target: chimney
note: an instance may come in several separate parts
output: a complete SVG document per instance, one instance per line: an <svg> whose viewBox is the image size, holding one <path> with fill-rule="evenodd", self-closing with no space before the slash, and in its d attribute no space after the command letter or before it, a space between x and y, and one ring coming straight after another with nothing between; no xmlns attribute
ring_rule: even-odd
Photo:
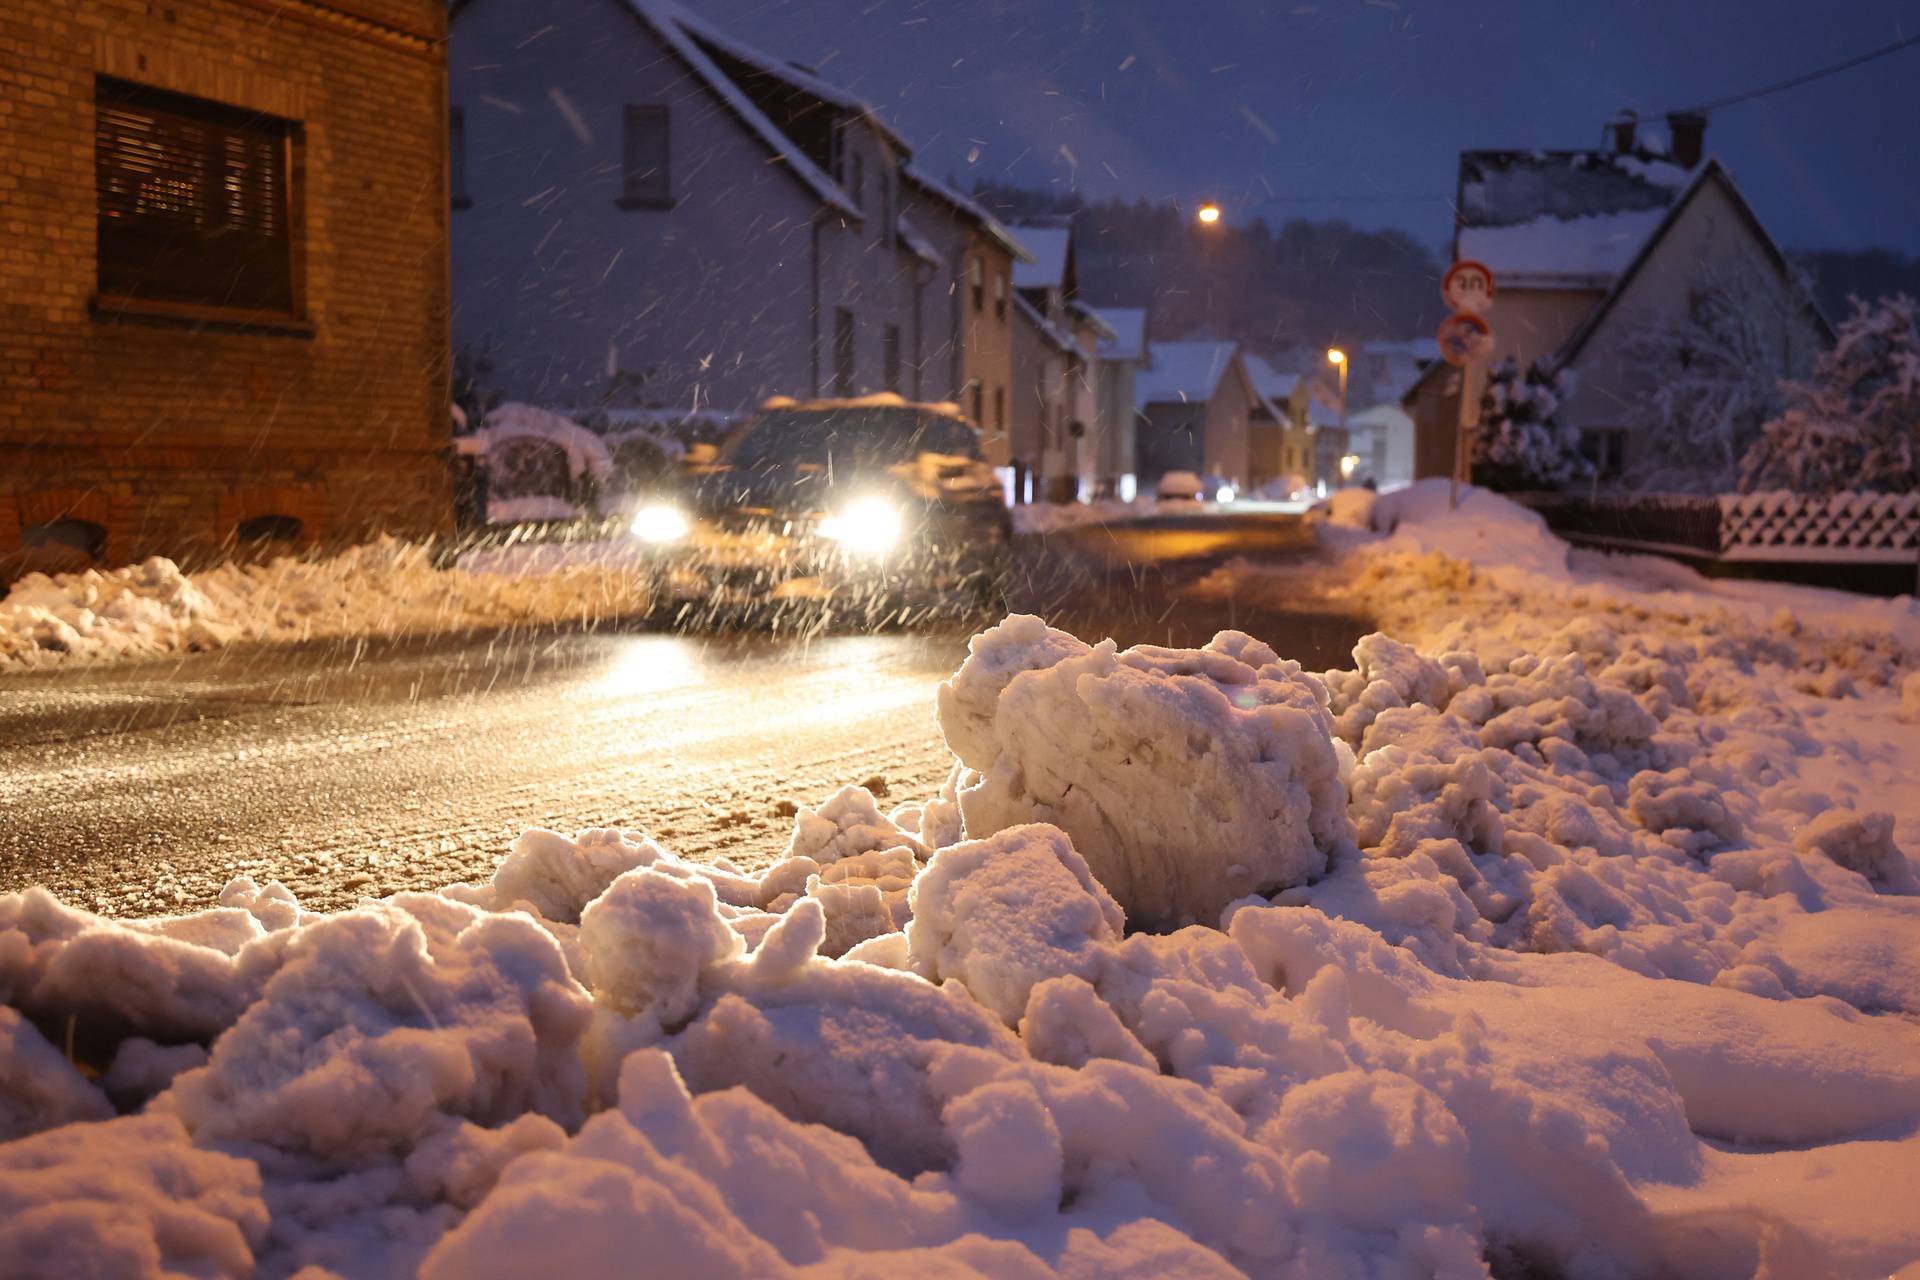
<svg viewBox="0 0 1920 1280"><path fill-rule="evenodd" d="M1607 126L1614 151L1620 154L1630 154L1635 150L1638 120L1637 113L1631 109L1624 109L1613 118Z"/></svg>
<svg viewBox="0 0 1920 1280"><path fill-rule="evenodd" d="M1670 133L1672 159L1685 169L1691 170L1701 163L1704 153L1704 133L1708 118L1702 113L1682 112L1667 116Z"/></svg>

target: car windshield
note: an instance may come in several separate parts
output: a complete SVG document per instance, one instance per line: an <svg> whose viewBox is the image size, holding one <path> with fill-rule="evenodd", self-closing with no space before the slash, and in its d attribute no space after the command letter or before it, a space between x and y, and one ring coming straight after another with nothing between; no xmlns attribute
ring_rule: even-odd
<svg viewBox="0 0 1920 1280"><path fill-rule="evenodd" d="M978 446L973 429L962 420L931 413L895 408L851 408L827 410L775 410L756 419L732 442L723 460L734 467L754 470L788 466L834 466L885 467L910 461L922 453L978 457Z"/></svg>

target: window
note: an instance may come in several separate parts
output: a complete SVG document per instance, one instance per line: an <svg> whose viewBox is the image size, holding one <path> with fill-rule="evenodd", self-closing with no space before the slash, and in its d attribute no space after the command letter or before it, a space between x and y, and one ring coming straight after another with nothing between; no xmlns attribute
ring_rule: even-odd
<svg viewBox="0 0 1920 1280"><path fill-rule="evenodd" d="M663 209L672 207L670 176L670 128L669 107L657 104L626 104L623 117L623 189L617 205L627 209Z"/></svg>
<svg viewBox="0 0 1920 1280"><path fill-rule="evenodd" d="M1007 277L1003 275L997 275L995 281L995 309L997 318L1004 321L1007 313L1008 291L1008 284Z"/></svg>
<svg viewBox="0 0 1920 1280"><path fill-rule="evenodd" d="M96 80L95 158L96 162L98 289L104 295L153 301L296 313L294 207L289 187L291 150L300 137L296 122L103 77Z"/></svg>
<svg viewBox="0 0 1920 1280"><path fill-rule="evenodd" d="M471 202L467 186L466 134L464 108L460 106L452 106L449 110L449 186L450 202L454 209L470 208Z"/></svg>
<svg viewBox="0 0 1920 1280"><path fill-rule="evenodd" d="M1618 428L1581 429L1580 452L1594 466L1596 474L1603 479L1617 478L1623 470L1626 436L1625 430Z"/></svg>
<svg viewBox="0 0 1920 1280"><path fill-rule="evenodd" d="M898 326L889 324L883 330L883 369L886 389L897 394L901 391L903 366L901 332Z"/></svg>
<svg viewBox="0 0 1920 1280"><path fill-rule="evenodd" d="M973 310L977 313L984 310L985 301L984 280L984 269L981 259L975 258L970 261L968 267L969 284L972 296Z"/></svg>
<svg viewBox="0 0 1920 1280"><path fill-rule="evenodd" d="M994 391L994 426L997 431L1004 431L1006 427L1006 391L1004 387L996 387Z"/></svg>
<svg viewBox="0 0 1920 1280"><path fill-rule="evenodd" d="M984 426L983 407L984 388L977 379L970 381L968 388L971 421L977 426Z"/></svg>
<svg viewBox="0 0 1920 1280"><path fill-rule="evenodd" d="M837 307L834 312L834 366L833 393L841 398L855 395L855 317L851 310Z"/></svg>

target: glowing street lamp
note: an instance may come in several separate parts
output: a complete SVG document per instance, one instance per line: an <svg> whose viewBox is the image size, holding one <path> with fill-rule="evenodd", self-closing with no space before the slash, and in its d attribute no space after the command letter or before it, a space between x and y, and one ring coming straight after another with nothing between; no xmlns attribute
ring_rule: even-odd
<svg viewBox="0 0 1920 1280"><path fill-rule="evenodd" d="M1327 360L1339 370L1339 422L1342 448L1348 443L1347 424L1347 391L1349 363L1346 353L1341 348L1333 347L1327 350ZM1350 479L1359 460L1356 456L1349 454L1341 459L1340 468L1343 481Z"/></svg>
<svg viewBox="0 0 1920 1280"><path fill-rule="evenodd" d="M1200 205L1196 212L1197 221L1206 225L1212 225L1217 223L1221 220L1222 212L1218 205L1209 201Z"/></svg>

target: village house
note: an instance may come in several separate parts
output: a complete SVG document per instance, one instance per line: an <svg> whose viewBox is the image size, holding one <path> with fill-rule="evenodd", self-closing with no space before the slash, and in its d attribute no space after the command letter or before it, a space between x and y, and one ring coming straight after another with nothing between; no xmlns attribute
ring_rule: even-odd
<svg viewBox="0 0 1920 1280"><path fill-rule="evenodd" d="M1015 295L1013 440L1009 484L1014 500L1066 502L1076 498L1079 488L1077 441L1084 435L1091 417L1082 388L1091 386L1090 353L1076 328L1080 324L1071 308L1078 298L1071 229L1067 226L1015 225L1013 232L1030 251L1032 260L1015 264L1013 278Z"/></svg>
<svg viewBox="0 0 1920 1280"><path fill-rule="evenodd" d="M238 547L295 549L390 531L423 536L450 529L446 353L444 7L440 0L309 0L267 7L252 0L74 0L0 8L0 195L9 216L0 264L0 574L125 563L160 553L192 562Z"/></svg>
<svg viewBox="0 0 1920 1280"><path fill-rule="evenodd" d="M1094 372L1096 415L1095 440L1096 458L1091 469L1099 476L1113 478L1110 489L1096 484L1092 497L1114 496L1131 501L1138 490L1136 438L1136 379L1147 358L1147 311L1140 308L1099 308L1096 313L1106 330L1096 346Z"/></svg>
<svg viewBox="0 0 1920 1280"><path fill-rule="evenodd" d="M1252 407L1249 431L1249 465L1255 489L1270 490L1273 496L1289 497L1299 490L1311 488L1317 479L1314 436L1308 425L1310 393L1309 381L1300 374L1278 370L1267 359L1244 352L1242 358L1258 398Z"/></svg>
<svg viewBox="0 0 1920 1280"><path fill-rule="evenodd" d="M1648 146L1631 120L1619 123L1609 151L1465 151L1460 158L1454 257L1484 262L1497 278L1496 294L1487 317L1495 337L1494 359L1568 375L1561 416L1576 426L1599 485L1630 483L1652 471L1665 443L1648 400L1668 371L1651 363L1645 335L1686 325L1723 298L1745 315L1768 317L1763 379L1803 374L1832 332L1800 288L1787 261L1721 164L1702 155L1704 119L1679 117L1665 146ZM1403 402L1416 424L1414 469L1420 476L1450 474L1459 413L1460 371L1435 363L1416 381Z"/></svg>
<svg viewBox="0 0 1920 1280"><path fill-rule="evenodd" d="M1192 341L1149 343L1147 364L1136 376L1136 451L1141 486L1151 489L1169 472L1190 471L1244 492L1253 478L1250 449L1252 416L1263 401L1251 382L1240 349L1232 342Z"/></svg>
<svg viewBox="0 0 1920 1280"><path fill-rule="evenodd" d="M805 68L767 56L664 0L558 0L535 7L504 0L456 0L450 42L455 353L493 395L553 406L629 406L683 412L750 409L772 395L849 396L885 391L916 399L959 399L991 432L996 392L1011 391L1010 345L1001 298L1018 244L971 203L909 167L911 148L871 107Z"/></svg>

